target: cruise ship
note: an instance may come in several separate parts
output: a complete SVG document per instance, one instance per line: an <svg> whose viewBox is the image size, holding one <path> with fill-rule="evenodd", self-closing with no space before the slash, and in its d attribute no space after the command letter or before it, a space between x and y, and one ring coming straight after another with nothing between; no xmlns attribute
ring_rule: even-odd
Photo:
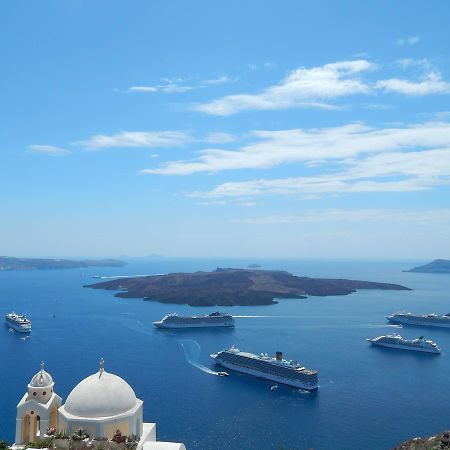
<svg viewBox="0 0 450 450"><path fill-rule="evenodd" d="M425 352L441 354L441 349L437 345L437 344L430 340L427 340L422 336L417 339L409 340L402 338L402 336L395 334L391 335L385 335L381 336L371 339L366 340L374 345L392 348Z"/></svg>
<svg viewBox="0 0 450 450"><path fill-rule="evenodd" d="M445 327L450 327L450 313L442 316L435 314L429 314L423 315L417 314L413 314L409 312L399 312L386 317L388 321L396 324L417 325L422 326Z"/></svg>
<svg viewBox="0 0 450 450"><path fill-rule="evenodd" d="M21 315L14 313L16 312L11 312L5 316L5 319L7 326L19 332L22 332L27 333L31 331L31 320L27 319L25 315Z"/></svg>
<svg viewBox="0 0 450 450"><path fill-rule="evenodd" d="M194 328L217 327L234 327L234 318L229 314L215 312L208 315L194 316L181 316L177 314L169 314L159 321L152 323L159 328Z"/></svg>
<svg viewBox="0 0 450 450"><path fill-rule="evenodd" d="M313 390L318 388L318 372L308 369L304 367L296 361L290 361L283 359L283 352L276 352L276 357L271 357L266 354L257 355L241 351L234 347L229 349L210 355L218 365L240 372L295 387L308 390Z"/></svg>

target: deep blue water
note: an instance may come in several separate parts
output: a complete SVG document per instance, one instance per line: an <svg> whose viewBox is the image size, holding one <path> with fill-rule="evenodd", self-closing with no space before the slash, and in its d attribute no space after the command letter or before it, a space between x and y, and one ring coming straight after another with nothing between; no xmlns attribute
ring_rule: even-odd
<svg viewBox="0 0 450 450"><path fill-rule="evenodd" d="M238 316L235 330L154 330L151 323L169 312L190 313L210 312L216 308L197 308L114 298L112 292L86 289L81 286L95 282L92 275L152 274L179 271L208 270L218 267L243 267L255 261L175 259L167 258L133 262L124 268L17 272L0 272L0 311L2 315L13 309L28 314L34 323L31 338L24 341L19 334L9 332L6 326L0 329L1 370L0 437L12 442L14 437L15 407L42 358L55 381L55 390L64 399L80 380L97 371L100 357L104 356L106 369L126 379L144 402L144 420L157 423L158 438L185 442L189 450L239 449L252 450L274 449L279 442L299 449L332 450L387 449L405 439L418 435L429 435L449 428L450 420L448 397L450 382L450 330L415 328L395 329L386 323L384 315L403 309L419 312L450 313L450 275L402 273L417 262L330 262L285 260L259 261L264 268L284 269L298 275L351 278L399 283L411 287L414 291L363 291L347 296L285 300L272 306L219 308ZM223 379L201 368L215 369L209 354L233 345L254 353L282 350L287 358L299 360L308 367L319 370L320 386L317 394L304 395L294 389L281 387L270 391L271 382L233 373ZM410 338L424 334L444 348L440 356L369 347L365 339L394 331Z"/></svg>

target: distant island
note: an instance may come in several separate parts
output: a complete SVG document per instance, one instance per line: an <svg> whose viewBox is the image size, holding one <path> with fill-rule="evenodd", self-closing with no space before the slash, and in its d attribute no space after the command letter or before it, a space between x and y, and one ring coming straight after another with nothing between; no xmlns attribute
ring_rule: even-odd
<svg viewBox="0 0 450 450"><path fill-rule="evenodd" d="M124 298L141 298L162 303L185 304L193 306L204 306L263 305L274 304L276 298L306 298L307 295L314 296L347 295L359 289L400 290L411 290L401 285L356 280L311 278L295 276L285 271L253 270L245 269L219 268L212 272L178 273L151 276L116 279L85 286L89 288L111 290L120 290L114 296Z"/></svg>
<svg viewBox="0 0 450 450"><path fill-rule="evenodd" d="M441 259L437 259L427 264L410 269L404 271L406 272L429 273L437 273L450 274L450 260Z"/></svg>
<svg viewBox="0 0 450 450"><path fill-rule="evenodd" d="M28 258L19 258L0 256L0 271L19 270L42 270L67 269L93 267L121 267L126 265L126 263L122 261L113 259L85 260L80 261L63 259L50 259Z"/></svg>

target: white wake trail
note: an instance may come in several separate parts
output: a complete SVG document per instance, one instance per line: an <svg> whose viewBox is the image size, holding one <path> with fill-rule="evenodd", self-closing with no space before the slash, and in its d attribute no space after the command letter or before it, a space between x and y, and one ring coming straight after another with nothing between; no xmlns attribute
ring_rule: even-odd
<svg viewBox="0 0 450 450"><path fill-rule="evenodd" d="M188 339L190 340L181 340L179 341L183 349L185 357L188 363L204 372L209 374L218 376L218 373L199 363L199 359L201 351L201 348L197 341Z"/></svg>

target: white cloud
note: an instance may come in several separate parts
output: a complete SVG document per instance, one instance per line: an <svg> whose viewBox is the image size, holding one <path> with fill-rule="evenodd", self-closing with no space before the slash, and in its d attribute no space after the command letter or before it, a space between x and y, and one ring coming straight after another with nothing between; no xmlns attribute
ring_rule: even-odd
<svg viewBox="0 0 450 450"><path fill-rule="evenodd" d="M429 60L425 58L421 59L408 58L404 58L396 61L397 65L399 65L401 68L406 69L413 67L418 67L424 69L431 70L432 66Z"/></svg>
<svg viewBox="0 0 450 450"><path fill-rule="evenodd" d="M199 89L214 85L218 85L237 81L237 78L231 78L225 74L216 78L203 81L196 83L186 84L187 80L178 77L161 79L162 84L146 86L146 85L132 86L128 88L128 92L153 93L182 93L191 91L197 89Z"/></svg>
<svg viewBox="0 0 450 450"><path fill-rule="evenodd" d="M433 94L445 94L450 93L450 83L443 80L441 74L436 71L428 73L421 81L416 82L403 79L393 78L385 80L381 80L376 83L376 88L389 92L393 92L413 96L419 96Z"/></svg>
<svg viewBox="0 0 450 450"><path fill-rule="evenodd" d="M205 80L203 83L203 84L208 85L213 85L229 83L237 81L237 79L235 78L230 78L230 77L226 75L222 75L217 78L213 79Z"/></svg>
<svg viewBox="0 0 450 450"><path fill-rule="evenodd" d="M211 132L204 137L203 141L208 143L215 144L223 144L232 142L236 141L237 137L231 134L222 132Z"/></svg>
<svg viewBox="0 0 450 450"><path fill-rule="evenodd" d="M154 93L158 92L169 93L181 93L191 91L196 87L187 85L182 85L175 83L170 82L166 84L153 86L133 86L127 89L130 92L135 92Z"/></svg>
<svg viewBox="0 0 450 450"><path fill-rule="evenodd" d="M145 148L156 147L175 147L192 141L192 138L188 135L179 131L155 131L151 132L141 131L123 131L113 135L96 135L86 140L76 142L73 144L83 146L89 149L94 149L120 147Z"/></svg>
<svg viewBox="0 0 450 450"><path fill-rule="evenodd" d="M158 92L159 88L156 86L133 86L127 89L131 92L149 92L153 93L154 92Z"/></svg>
<svg viewBox="0 0 450 450"><path fill-rule="evenodd" d="M28 150L33 152L38 153L54 156L61 156L66 155L70 153L70 151L59 147L48 145L28 145Z"/></svg>
<svg viewBox="0 0 450 450"><path fill-rule="evenodd" d="M225 170L252 169L266 169L283 164L296 163L302 163L308 166L320 165L327 161L338 162L372 153L379 153L420 148L433 148L450 146L450 122L429 122L405 127L389 128L372 128L359 123L355 123L333 128L279 130L281 131L253 131L254 142L234 150L228 150L217 148L202 150L197 158L190 160L169 161L158 168L146 169L141 172L165 175L186 175L198 172L206 172L213 173Z"/></svg>
<svg viewBox="0 0 450 450"><path fill-rule="evenodd" d="M303 197L313 195L335 195L352 193L375 192L413 192L427 190L437 186L450 184L450 148L427 150L412 152L393 152L374 155L358 160L348 160L346 170L322 175L284 178L278 179L262 179L240 182L230 182L224 183L207 192L194 192L189 195L195 197L246 197L266 195L297 195Z"/></svg>
<svg viewBox="0 0 450 450"><path fill-rule="evenodd" d="M397 39L396 44L399 46L406 46L404 45L412 46L417 45L415 44L419 43L420 39L418 36L412 36L410 37Z"/></svg>
<svg viewBox="0 0 450 450"><path fill-rule="evenodd" d="M334 99L345 95L366 94L370 92L370 87L357 78L357 74L373 69L375 65L365 60L354 60L333 63L309 69L303 68L296 69L278 84L267 88L258 94L246 94L230 95L202 104L195 105L194 109L208 114L225 116L248 110L267 110L282 109L296 106L331 107L322 101L325 100Z"/></svg>
<svg viewBox="0 0 450 450"><path fill-rule="evenodd" d="M401 223L408 222L417 225L427 226L431 223L437 223L448 222L450 219L450 209L407 210L397 209L359 209L355 210L343 209L309 210L297 215L277 215L254 217L231 219L229 222L268 225L291 224L322 224L328 222L365 222L380 222Z"/></svg>

